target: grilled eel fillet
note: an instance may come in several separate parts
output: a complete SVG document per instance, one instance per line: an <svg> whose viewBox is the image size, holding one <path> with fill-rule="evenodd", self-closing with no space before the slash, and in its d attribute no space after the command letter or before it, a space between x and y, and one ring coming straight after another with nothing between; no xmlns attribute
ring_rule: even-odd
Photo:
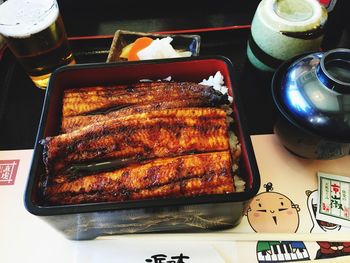
<svg viewBox="0 0 350 263"><path fill-rule="evenodd" d="M228 97L215 90L210 86L189 82L147 82L143 83L138 83L130 85L126 85L102 87L92 87L76 89L69 89L64 92L62 112L63 117L80 115L112 108L121 108L136 104L143 104L164 101L172 101L182 99L199 99L201 98L214 103L217 101L219 103L223 101L226 102Z"/></svg>
<svg viewBox="0 0 350 263"><path fill-rule="evenodd" d="M88 126L70 133L60 135L53 137L49 137L41 141L44 146L44 162L46 166L48 174L55 174L65 168L72 166L73 164L97 162L110 160L131 158L138 161L159 157L166 157L189 153L206 152L228 150L229 146L226 117L226 113L223 109L215 108L185 108L181 109L167 109L161 114L157 115L152 113L140 114L134 118L121 121L117 119L113 119Z"/></svg>
<svg viewBox="0 0 350 263"><path fill-rule="evenodd" d="M53 183L47 186L44 192L45 199L48 203L61 205L94 202L120 201L183 196L191 196L207 194L218 194L235 192L231 166L232 168L230 151L223 151L221 152L215 152L156 159L144 164L133 165L113 171L97 173L78 178L73 181L64 180L65 176L61 176L61 183Z"/></svg>
<svg viewBox="0 0 350 263"><path fill-rule="evenodd" d="M147 112L152 111L158 111L164 109L178 108L191 107L203 107L212 106L210 102L206 99L200 98L193 99L183 99L172 101L164 101L152 103L141 105L131 105L121 109L112 109L105 112L101 112L98 114L93 114L72 116L62 117L61 129L62 133L73 132L71 131L76 130L94 123L108 120L112 118L124 118L122 119L132 118L133 115Z"/></svg>

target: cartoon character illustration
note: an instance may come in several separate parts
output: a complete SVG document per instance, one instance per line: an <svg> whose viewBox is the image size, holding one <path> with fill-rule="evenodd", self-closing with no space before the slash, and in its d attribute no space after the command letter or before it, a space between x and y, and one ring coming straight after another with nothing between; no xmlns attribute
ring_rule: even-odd
<svg viewBox="0 0 350 263"><path fill-rule="evenodd" d="M313 225L309 233L331 232L341 231L349 231L348 227L343 229L341 225L331 223L316 219L316 215L318 202L318 190L311 191L307 189L306 194L308 196L307 201L308 208ZM317 241L317 243L320 247L316 254L315 260L316 259L332 258L336 257L350 255L350 242L335 242L321 241Z"/></svg>
<svg viewBox="0 0 350 263"><path fill-rule="evenodd" d="M317 241L317 243L320 247L321 248L317 251L315 259L335 258L336 257L345 256L350 255L350 242L335 242L321 241Z"/></svg>
<svg viewBox="0 0 350 263"><path fill-rule="evenodd" d="M273 188L272 183L268 183L263 186L266 188L266 192L261 193L254 197L250 204L248 209L246 213L247 218L250 225L254 231L260 233L264 232L275 233L291 233L296 232L299 226L299 212L300 210L299 205L295 204L286 196L280 193L276 192L272 192Z"/></svg>
<svg viewBox="0 0 350 263"><path fill-rule="evenodd" d="M318 191L316 190L312 191L308 190L305 192L307 196L307 205L312 222L313 225L311 229L310 228L310 233L334 232L338 232L341 228L341 225L331 223L319 220L316 219L317 208L318 200Z"/></svg>
<svg viewBox="0 0 350 263"><path fill-rule="evenodd" d="M293 203L290 198L283 194L277 192L273 192L273 184L270 182L265 184L266 192L260 193L252 199L245 214L251 227L255 232L262 233L266 232L273 233L295 233L298 229L300 220L299 217L299 213L300 209L298 205ZM309 254L304 243L301 241L258 241L256 250L258 262L280 262L304 260L310 260Z"/></svg>

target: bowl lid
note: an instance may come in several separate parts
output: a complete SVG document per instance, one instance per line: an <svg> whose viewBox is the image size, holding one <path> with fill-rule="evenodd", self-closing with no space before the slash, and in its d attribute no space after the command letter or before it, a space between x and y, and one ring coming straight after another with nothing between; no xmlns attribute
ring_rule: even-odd
<svg viewBox="0 0 350 263"><path fill-rule="evenodd" d="M278 68L274 75L272 84L273 88L273 96L278 109L291 121L295 122L300 126L320 136L328 138L337 141L350 141L350 49L335 49L324 53L318 52L299 56L285 63Z"/></svg>

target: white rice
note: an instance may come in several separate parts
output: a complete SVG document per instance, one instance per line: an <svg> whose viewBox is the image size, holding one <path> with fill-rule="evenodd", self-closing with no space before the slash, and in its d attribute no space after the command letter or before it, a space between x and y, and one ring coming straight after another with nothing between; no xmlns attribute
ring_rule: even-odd
<svg viewBox="0 0 350 263"><path fill-rule="evenodd" d="M239 162L241 154L241 145L235 133L231 130L230 129L228 133L229 139L230 150L232 157L232 171L234 175L234 180L235 188L236 192L243 192L245 189L245 181L238 175L239 171Z"/></svg>
<svg viewBox="0 0 350 263"><path fill-rule="evenodd" d="M203 79L199 84L211 86L216 90L220 92L225 95L226 94L228 95L228 99L231 104L233 102L233 98L228 94L228 89L224 84L224 78L220 71L217 71L215 75L213 76L209 76L209 78L207 79Z"/></svg>

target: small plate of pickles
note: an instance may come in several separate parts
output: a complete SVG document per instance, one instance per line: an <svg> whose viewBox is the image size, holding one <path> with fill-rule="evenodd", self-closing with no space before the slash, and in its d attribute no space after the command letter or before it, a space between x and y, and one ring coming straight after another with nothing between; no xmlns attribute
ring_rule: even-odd
<svg viewBox="0 0 350 263"><path fill-rule="evenodd" d="M199 56L200 47L200 35L180 34L161 34L137 32L122 30L117 30L114 35L107 59L107 62L136 61L140 60L157 59L183 57Z"/></svg>

